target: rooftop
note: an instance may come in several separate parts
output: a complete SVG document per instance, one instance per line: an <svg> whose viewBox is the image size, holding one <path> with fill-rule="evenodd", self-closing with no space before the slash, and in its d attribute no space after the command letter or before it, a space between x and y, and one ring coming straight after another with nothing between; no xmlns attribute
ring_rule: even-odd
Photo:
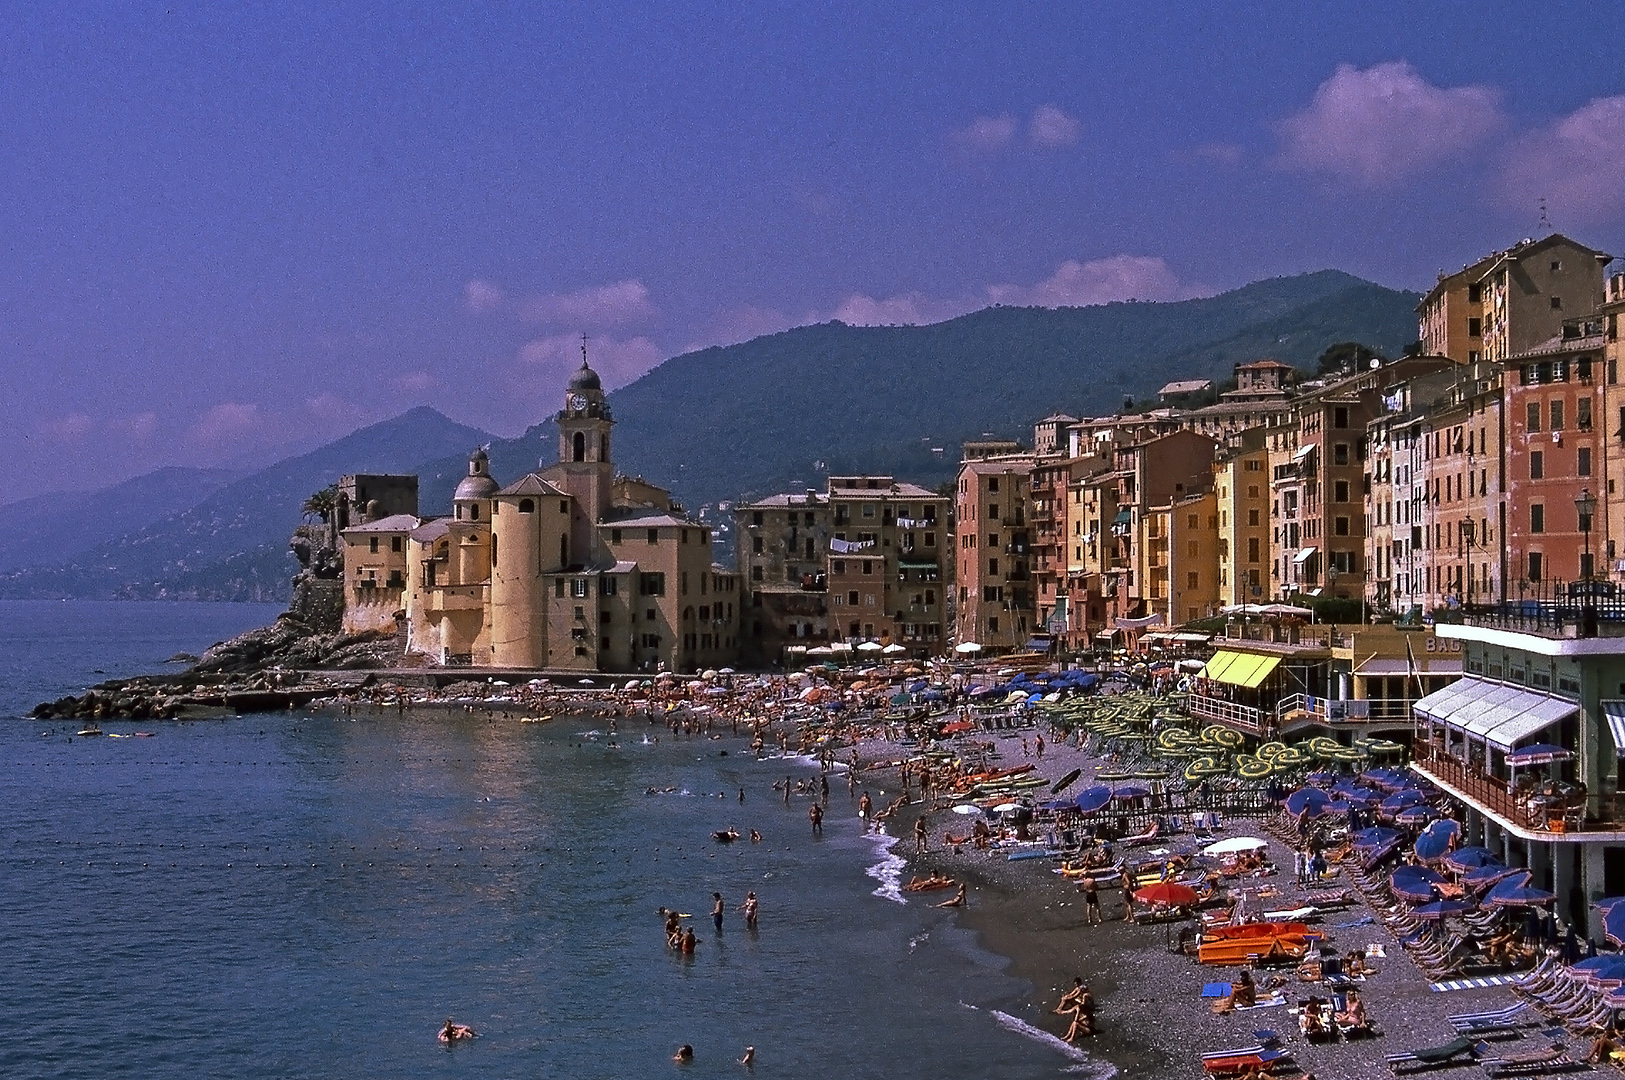
<svg viewBox="0 0 1625 1080"><path fill-rule="evenodd" d="M357 524L343 530L344 535L356 534L410 532L418 527L420 522L416 516L407 514L396 514L375 521Z"/></svg>

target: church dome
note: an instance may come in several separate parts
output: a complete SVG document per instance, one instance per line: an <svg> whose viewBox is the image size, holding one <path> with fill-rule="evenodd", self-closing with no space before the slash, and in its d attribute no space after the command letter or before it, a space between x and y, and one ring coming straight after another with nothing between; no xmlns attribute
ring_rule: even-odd
<svg viewBox="0 0 1625 1080"><path fill-rule="evenodd" d="M569 391L601 391L601 380L597 373L584 363L574 374L569 381L568 387Z"/></svg>
<svg viewBox="0 0 1625 1080"><path fill-rule="evenodd" d="M471 475L464 477L455 490L454 497L455 501L490 499L499 489L497 482L488 475Z"/></svg>

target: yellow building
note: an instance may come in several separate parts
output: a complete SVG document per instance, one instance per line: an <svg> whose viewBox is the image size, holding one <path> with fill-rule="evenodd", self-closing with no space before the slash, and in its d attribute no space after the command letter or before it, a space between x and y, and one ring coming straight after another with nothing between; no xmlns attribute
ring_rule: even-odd
<svg viewBox="0 0 1625 1080"><path fill-rule="evenodd" d="M1222 450L1215 468L1215 491L1219 529L1217 546L1219 603L1224 606L1267 602L1271 584L1271 490L1266 428L1257 427L1233 437Z"/></svg>
<svg viewBox="0 0 1625 1080"><path fill-rule="evenodd" d="M598 376L584 362L566 387L564 406L555 418L559 432L559 461L502 487L492 475L485 451L476 451L454 496L452 516L420 521L391 519L346 530L345 541L362 571L387 572L391 567L371 562L374 535L394 549L395 536L401 537L407 649L443 664L594 672L692 671L727 664L738 656L739 591L737 575L712 563L710 528L689 518L667 492L640 480L615 475L611 451L613 417ZM346 620L362 618L362 602L377 599L359 586L347 591Z"/></svg>

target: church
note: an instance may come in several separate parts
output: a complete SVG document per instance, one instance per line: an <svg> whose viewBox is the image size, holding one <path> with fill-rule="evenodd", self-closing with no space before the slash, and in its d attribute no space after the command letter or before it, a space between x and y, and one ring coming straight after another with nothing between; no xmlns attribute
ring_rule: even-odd
<svg viewBox="0 0 1625 1080"><path fill-rule="evenodd" d="M454 495L451 515L426 519L400 513L343 529L346 583L345 627L352 630L381 626L385 618L404 624L407 650L443 665L590 672L691 672L732 663L738 654L739 591L737 573L713 564L710 527L689 518L666 490L615 473L611 451L614 420L599 377L584 358L570 379L557 417L559 459L504 486L492 475L486 451L476 450Z"/></svg>

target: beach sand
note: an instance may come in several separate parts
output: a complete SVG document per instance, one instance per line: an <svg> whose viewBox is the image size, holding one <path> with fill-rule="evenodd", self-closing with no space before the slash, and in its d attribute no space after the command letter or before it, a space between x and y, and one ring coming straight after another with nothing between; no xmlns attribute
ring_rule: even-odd
<svg viewBox="0 0 1625 1080"><path fill-rule="evenodd" d="M894 851L909 861L903 877L935 871L962 878L971 886L967 906L955 911L959 924L975 932L984 948L1010 960L1010 972L1032 985L1031 998L1014 1019L1057 1036L1065 1033L1067 1022L1050 1011L1075 976L1082 976L1096 995L1098 1035L1078 1043L1092 1058L1112 1063L1123 1077L1202 1077L1201 1053L1252 1044L1254 1029L1274 1029L1301 1068L1322 1078L1390 1078L1384 1054L1445 1043L1453 1035L1445 1018L1450 1014L1500 1007L1514 1000L1506 987L1434 993L1429 980L1364 903L1325 915L1317 926L1342 953L1378 943L1387 955L1371 962L1377 972L1358 987L1379 1034L1346 1042L1312 1045L1302 1038L1290 1007L1312 993L1327 994L1319 984L1300 982L1291 966L1259 973L1261 987L1274 974L1285 979L1286 1004L1216 1015L1200 992L1205 983L1230 980L1238 969L1208 967L1169 948L1181 924L1141 926L1123 921L1124 895L1117 887L1100 890L1105 923L1087 926L1079 887L1053 873L1053 860L1008 861L1003 853L977 851L967 844L957 856L935 839L927 855L913 855L912 822L924 806L915 803L889 823L889 831L901 837ZM1054 781L1076 767L1084 771L1073 791L1087 784L1099 763L1068 744L1051 745L1042 760L1021 758L1021 734L997 732L1003 767L1032 762L1040 775ZM1267 838L1271 860L1286 872L1255 880L1279 890L1268 902L1272 910L1296 907L1302 894L1291 874L1292 850L1250 819L1226 821L1223 834ZM863 760L895 760L900 750L887 742L860 746ZM950 827L964 832L963 819L937 811L927 818L935 837ZM895 772L865 772L871 786L898 790ZM933 903L953 895L946 891L909 896L910 903ZM1353 885L1341 877L1320 887Z"/></svg>

